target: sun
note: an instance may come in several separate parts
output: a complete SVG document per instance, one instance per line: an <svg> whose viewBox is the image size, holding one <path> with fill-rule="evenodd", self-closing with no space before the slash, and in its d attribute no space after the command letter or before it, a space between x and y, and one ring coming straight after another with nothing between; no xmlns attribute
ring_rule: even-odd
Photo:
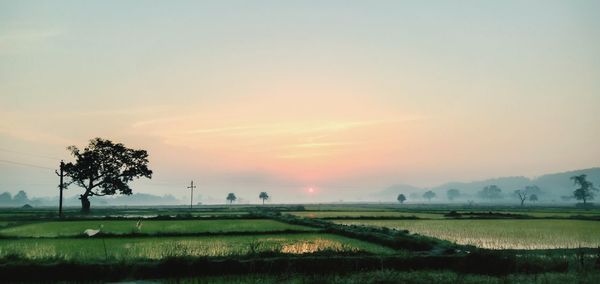
<svg viewBox="0 0 600 284"><path fill-rule="evenodd" d="M314 193L315 192L314 187L313 189L312 187L308 189L309 194L310 193Z"/></svg>

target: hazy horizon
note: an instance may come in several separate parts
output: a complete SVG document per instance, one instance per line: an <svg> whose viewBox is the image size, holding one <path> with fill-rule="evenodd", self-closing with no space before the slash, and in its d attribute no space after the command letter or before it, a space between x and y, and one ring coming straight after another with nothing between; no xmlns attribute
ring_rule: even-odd
<svg viewBox="0 0 600 284"><path fill-rule="evenodd" d="M600 108L600 1L504 1L500 2L346 1L177 1L173 2L73 1L0 1L0 192L24 190L34 196L55 196L58 179L53 170L61 159L70 161L67 145L84 146L96 136L148 151L154 178L133 183L134 193L169 194L181 199L189 194L186 187L193 179L200 194L225 197L226 193L270 191L275 203L293 200L308 202L334 198L351 200L367 189L378 191L398 183L428 188L451 181L470 181L509 176L534 176L600 166ZM66 195L71 196L78 190L73 185Z"/></svg>

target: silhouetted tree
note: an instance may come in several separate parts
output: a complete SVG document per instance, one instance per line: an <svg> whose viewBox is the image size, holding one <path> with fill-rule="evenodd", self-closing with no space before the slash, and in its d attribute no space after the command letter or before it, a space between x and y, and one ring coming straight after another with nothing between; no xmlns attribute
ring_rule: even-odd
<svg viewBox="0 0 600 284"><path fill-rule="evenodd" d="M480 198L492 200L496 199L500 199L502 197L501 190L498 186L494 185L490 185L483 188L482 191L478 192L478 194Z"/></svg>
<svg viewBox="0 0 600 284"><path fill-rule="evenodd" d="M538 201L538 196L535 194L531 194L529 197L529 201L534 202Z"/></svg>
<svg viewBox="0 0 600 284"><path fill-rule="evenodd" d="M82 207L82 212L86 213L90 211L90 204L89 197L94 196L98 196L113 195L118 193L126 195L132 194L132 190L127 184L134 179L144 177L151 178L152 172L148 167L148 153L144 150L136 150L128 148L121 144L99 138L91 139L88 146L82 150L75 146L71 146L67 148L76 159L74 163L69 162L65 164L64 169L66 175L70 180L67 185L74 183L84 189L84 193L80 195Z"/></svg>
<svg viewBox="0 0 600 284"><path fill-rule="evenodd" d="M541 194L541 190L538 186L534 185L529 185L531 186L527 186L523 189L517 190L514 191L515 196L519 198L521 202L521 206L524 206L524 202L529 199L531 201L532 201L530 197L534 194L537 201L537 194Z"/></svg>
<svg viewBox="0 0 600 284"><path fill-rule="evenodd" d="M401 203L402 205L405 200L406 202L406 198L404 194L399 194L397 198L397 201Z"/></svg>
<svg viewBox="0 0 600 284"><path fill-rule="evenodd" d="M268 192L262 192L259 194L259 198L262 199L263 205L264 205L265 200L268 200L270 198L268 194L266 193Z"/></svg>
<svg viewBox="0 0 600 284"><path fill-rule="evenodd" d="M583 200L584 205L586 204L587 200L592 200L594 197L594 191L598 191L598 189L594 187L592 183L591 182L586 180L586 175L584 174L580 175L571 177L571 180L573 180L575 185L580 187L573 192L574 197L578 200Z"/></svg>
<svg viewBox="0 0 600 284"><path fill-rule="evenodd" d="M521 189L519 190L515 190L514 192L515 196L516 196L520 199L521 205L522 206L524 206L525 199L526 201L529 193L526 189L521 190Z"/></svg>
<svg viewBox="0 0 600 284"><path fill-rule="evenodd" d="M21 205L25 204L29 202L29 199L26 192L22 190L15 194L13 198L13 203L15 203L15 205Z"/></svg>
<svg viewBox="0 0 600 284"><path fill-rule="evenodd" d="M237 198L235 194L233 193L229 193L226 198L227 202L228 200L231 205L236 199L237 201Z"/></svg>
<svg viewBox="0 0 600 284"><path fill-rule="evenodd" d="M428 199L428 201L431 201L432 198L435 198L436 194L432 191L428 191L423 194L423 198Z"/></svg>
<svg viewBox="0 0 600 284"><path fill-rule="evenodd" d="M460 191L457 189L449 189L447 192L447 196L450 201L452 201L460 196Z"/></svg>

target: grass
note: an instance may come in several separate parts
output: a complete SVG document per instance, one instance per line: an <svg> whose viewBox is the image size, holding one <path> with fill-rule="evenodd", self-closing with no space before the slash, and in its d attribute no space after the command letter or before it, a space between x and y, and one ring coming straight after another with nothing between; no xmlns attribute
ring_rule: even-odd
<svg viewBox="0 0 600 284"><path fill-rule="evenodd" d="M33 279L57 279L116 280L155 277L189 277L203 275L230 275L219 277L176 279L185 283L209 282L260 283L519 283L599 283L600 253L600 222L566 219L575 215L600 216L600 211L558 207L520 208L516 206L481 207L471 208L455 206L378 204L330 204L299 206L202 206L192 210L182 207L137 208L94 208L91 215L83 215L73 208L68 209L66 221L57 221L55 209L7 210L0 213L0 273L18 280L28 275ZM506 219L455 219L443 216L452 210L463 212L496 212L565 219L518 219L516 215L499 216ZM495 249L517 249L517 251L491 251L457 248L448 242L377 227L400 229L457 243ZM99 229L111 236L82 237L85 229ZM82 278L68 278L69 271L95 271L96 274L79 273ZM136 225L138 219L154 216L174 216L143 220L140 230ZM501 277L464 273L500 273ZM568 250L582 246L592 249ZM356 225L361 227L347 227L335 224ZM401 220L413 216L420 220ZM453 271L432 271L432 269L445 269ZM104 219L108 216L125 218ZM562 251L545 249L566 248ZM382 269L408 270L403 272ZM511 273L537 273L532 275ZM475 216L467 214L463 218Z"/></svg>
<svg viewBox="0 0 600 284"><path fill-rule="evenodd" d="M561 208L562 209L554 208L546 208L526 207L517 209L513 208L506 208L491 210L483 210L479 209L473 210L456 210L457 212L462 213L470 213L468 212L483 213L494 212L499 213L520 214L538 218L547 218L551 217L560 218L565 218L578 216L593 217L600 217L600 211L596 210L577 210Z"/></svg>
<svg viewBox="0 0 600 284"><path fill-rule="evenodd" d="M548 249L585 247L594 248L600 246L600 222L594 221L568 220L342 220L334 223L349 225L358 225L383 227L408 231L414 233L451 241L459 244L468 245L491 249Z"/></svg>
<svg viewBox="0 0 600 284"><path fill-rule="evenodd" d="M297 212L289 212L289 214L300 217L311 218L347 218L374 217L415 217L425 219L442 219L444 218L443 214L424 213L416 212L383 211L299 211Z"/></svg>
<svg viewBox="0 0 600 284"><path fill-rule="evenodd" d="M142 233L146 234L167 233L196 233L219 232L267 232L291 230L304 231L312 231L316 229L308 227L288 224L272 220L264 219L254 219L250 220L238 219L230 219L226 220L146 220L142 221L141 231L136 228L137 220L103 220L81 221L58 221L29 223L2 229L0 229L0 236L13 237L61 237L82 235L85 229L98 229L102 225L102 232L114 234L119 234Z"/></svg>
<svg viewBox="0 0 600 284"><path fill-rule="evenodd" d="M397 252L387 247L331 234L308 233L302 234L238 236L198 237L167 237L145 238L113 238L103 239L96 237L85 239L34 239L0 240L0 257L18 256L30 260L59 259L65 261L75 261L86 262L101 261L107 259L120 261L127 260L157 260L169 257L191 256L196 257L241 256L253 253L270 252L289 254L301 254L312 253L326 250L340 252L368 252L374 254L391 254ZM104 242L107 248L105 256Z"/></svg>
<svg viewBox="0 0 600 284"><path fill-rule="evenodd" d="M166 216L187 215L197 217L226 216L245 215L250 213L246 210L241 210L229 208L204 208L200 209L196 208L192 210L184 207L178 208L159 207L150 209L146 207L136 208L124 208L120 207L112 208L93 208L91 214L82 215L80 209L70 207L64 210L65 217L86 217L90 218L99 217L109 217L150 218L160 216ZM0 208L0 220L33 219L40 218L57 217L58 215L55 208L37 208L31 209L9 208Z"/></svg>

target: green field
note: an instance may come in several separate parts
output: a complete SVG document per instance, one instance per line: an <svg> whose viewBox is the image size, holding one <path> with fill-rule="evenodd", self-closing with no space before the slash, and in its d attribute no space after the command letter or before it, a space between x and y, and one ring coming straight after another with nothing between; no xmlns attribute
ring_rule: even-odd
<svg viewBox="0 0 600 284"><path fill-rule="evenodd" d="M487 213L492 212L496 213L513 214L526 215L531 217L544 218L560 218L581 216L588 217L600 217L600 211L596 210L569 210L561 209L563 210L556 209L534 208L512 209L498 209L494 208L494 210L483 211L481 210L456 210L457 212L462 213L468 213L472 212L477 213Z"/></svg>
<svg viewBox="0 0 600 284"><path fill-rule="evenodd" d="M378 245L331 234L311 233L313 234L295 234L273 235L197 237L161 237L139 238L110 238L104 239L97 237L86 239L34 239L0 240L0 257L15 255L31 260L48 259L74 260L84 262L103 260L107 259L116 260L161 259L167 257L190 256L241 256L249 254L253 249L255 253L266 252L297 254L313 253L324 250L329 250L341 252L355 252L362 251L377 254L391 254L397 251ZM104 249L104 243L106 247L106 255Z"/></svg>
<svg viewBox="0 0 600 284"><path fill-rule="evenodd" d="M228 219L224 220L143 220L139 231L136 225L138 220L103 220L81 221L65 221L37 222L13 226L6 228L0 230L0 236L13 237L61 237L82 235L86 229L101 229L103 233L119 234L142 233L146 234L167 233L204 233L235 232L267 232L293 230L296 231L312 231L316 229L308 227L288 224L272 220L264 219Z"/></svg>
<svg viewBox="0 0 600 284"><path fill-rule="evenodd" d="M487 210L482 210L479 208L472 210L467 210L463 208L450 207L446 208L424 207L425 208L413 207L400 209L378 206L373 208L363 207L330 207L322 206L328 210L317 210L318 207L312 206L306 206L312 209L305 211L291 211L286 213L301 217L310 218L327 218L334 219L338 218L342 219L361 218L404 218L415 217L421 219L446 219L445 215L452 211L455 211L462 214L467 214L472 213L485 215L491 213L511 214L522 215L535 218L575 218L581 216L587 218L592 217L596 217L600 218L600 211L596 210L574 210L537 208L535 207L518 209L510 208L502 208L492 207ZM464 217L468 218L469 214Z"/></svg>
<svg viewBox="0 0 600 284"><path fill-rule="evenodd" d="M296 216L308 218L345 218L343 217L354 218L366 217L373 218L380 217L387 218L392 217L407 218L414 217L424 219L440 219L444 218L443 214L424 213L416 212L409 212L387 211L299 211L297 212L289 212L289 214Z"/></svg>
<svg viewBox="0 0 600 284"><path fill-rule="evenodd" d="M472 245L483 248L494 249L546 249L586 247L593 248L600 246L600 222L594 221L568 220L344 220L335 223L347 225L359 225L391 228L399 230L408 230L409 232L447 240L465 245Z"/></svg>
<svg viewBox="0 0 600 284"><path fill-rule="evenodd" d="M156 209L140 208L136 209L108 208L100 208L95 210L89 214L84 215L77 209L69 209L65 210L65 216L77 217L96 218L113 217L142 218L151 218L159 216L167 216L174 217L178 216L209 217L217 216L228 217L233 217L237 216L248 215L249 211L232 210L229 208L216 208L212 210L208 209L199 210L197 209L192 210L186 209L174 209L160 208ZM57 217L57 212L53 209L23 209L8 208L4 209L0 209L0 220L5 221L26 218L40 218Z"/></svg>
<svg viewBox="0 0 600 284"><path fill-rule="evenodd" d="M0 214L0 276L21 279L12 275L24 269L35 275L52 266L51 279L63 280L72 272L68 265L75 265L98 273L81 279L110 281L136 278L137 271L144 277L181 277L191 277L197 272L203 275L225 275L250 272L267 274L284 270L304 274L296 279L304 281L306 273L321 273L322 277L314 278L315 282L361 283L378 282L366 276L339 278L345 273L391 269L416 271L410 275L392 273L381 276L381 282L414 282L414 277L423 277L424 283L437 282L447 274L459 278L448 282L461 282L466 275L478 275L480 268L515 269L502 272L504 276L533 267L545 272L561 271L556 280L570 272L595 271L600 240L600 222L583 218L576 220L572 216L595 216L599 211L570 208L551 208L479 207L471 208L429 205L398 208L394 205L308 205L312 210L302 211L303 206L245 207L241 206L207 207L190 210L186 208L98 208L88 215L70 210L62 221L48 209L6 210ZM86 229L100 229L102 233L91 237L83 235ZM505 266L499 257L514 255ZM103 269L110 269L110 274L118 272L116 279L104 274ZM451 211L458 211L463 216L445 217ZM286 282L278 278L263 279L275 283ZM484 257L473 261L469 257L483 253ZM491 278L473 276L473 281L485 279L497 281ZM569 279L586 279L570 273ZM479 247L466 249L455 244ZM516 251L498 251L507 248ZM466 268L461 264L470 261Z"/></svg>

